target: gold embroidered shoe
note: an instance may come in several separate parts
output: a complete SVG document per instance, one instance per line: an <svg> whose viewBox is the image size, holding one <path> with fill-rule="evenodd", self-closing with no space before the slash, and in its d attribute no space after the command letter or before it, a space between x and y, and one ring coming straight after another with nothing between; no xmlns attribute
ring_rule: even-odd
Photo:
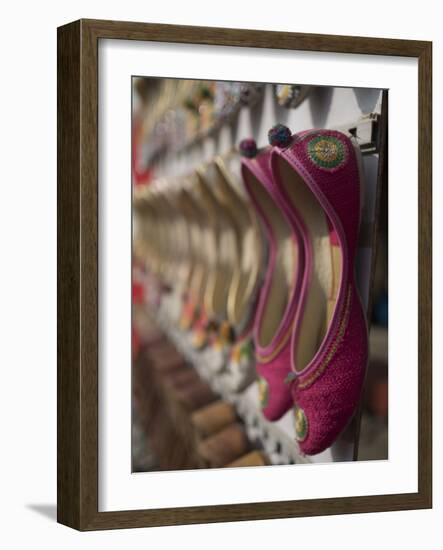
<svg viewBox="0 0 443 550"><path fill-rule="evenodd" d="M368 354L367 322L355 283L355 263L360 217L360 191L361 179L359 167L360 153L349 138L337 131L314 130L293 135L284 145L277 144L272 153L271 164L275 186L288 215L298 222L302 230L305 261L302 288L291 339L292 372L289 377L295 408L295 427L300 449L306 454L316 454L328 448L348 424L360 400Z"/></svg>

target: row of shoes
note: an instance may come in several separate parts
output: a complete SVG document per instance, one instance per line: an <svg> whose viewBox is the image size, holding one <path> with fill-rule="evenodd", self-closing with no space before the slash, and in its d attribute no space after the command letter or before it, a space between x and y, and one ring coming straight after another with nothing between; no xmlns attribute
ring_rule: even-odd
<svg viewBox="0 0 443 550"><path fill-rule="evenodd" d="M164 299L177 305L170 317L178 330L188 334L196 351L211 350L218 355L217 369L232 391L241 391L254 381L258 381L261 412L270 421L278 420L292 408L295 416L295 432L300 452L309 455L320 453L332 444L350 421L360 400L368 356L367 322L355 281L355 263L360 220L362 175L360 151L353 141L341 132L330 130L310 130L294 134L284 125L275 125L269 132L269 146L259 149L253 139L242 140L237 150L215 158L184 177L158 181L134 193L135 225L134 255L136 263L148 274L150 302L159 307Z"/></svg>
<svg viewBox="0 0 443 550"><path fill-rule="evenodd" d="M135 81L135 90L148 111L150 116L143 117L143 141L148 147L151 157L167 150L180 150L216 129L238 114L239 110L244 106L253 107L263 96L265 85L260 83L163 79L147 79L141 78ZM296 108L302 103L312 87L295 84L281 84L274 87L275 102L283 108ZM148 151L145 146L145 156Z"/></svg>

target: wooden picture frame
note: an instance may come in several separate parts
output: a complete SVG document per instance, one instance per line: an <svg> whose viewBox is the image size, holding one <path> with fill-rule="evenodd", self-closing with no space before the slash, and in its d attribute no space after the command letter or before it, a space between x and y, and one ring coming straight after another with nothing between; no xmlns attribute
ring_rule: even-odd
<svg viewBox="0 0 443 550"><path fill-rule="evenodd" d="M80 530L91 530L338 514L428 508L432 507L432 348L432 104L432 46L431 42L306 34L90 20L80 20L58 28L58 353L58 479L58 522ZM413 493L224 505L108 512L98 512L98 185L98 43L99 39L116 39L212 45L410 57L418 59L419 108L418 131L419 296L418 457L418 491Z"/></svg>

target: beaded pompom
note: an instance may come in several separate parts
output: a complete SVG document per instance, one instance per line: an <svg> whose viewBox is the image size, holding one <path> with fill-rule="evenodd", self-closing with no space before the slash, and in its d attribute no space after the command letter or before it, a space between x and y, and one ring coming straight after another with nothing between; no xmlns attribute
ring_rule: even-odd
<svg viewBox="0 0 443 550"><path fill-rule="evenodd" d="M257 145L254 139L250 138L241 141L239 145L239 149L242 156L244 156L248 158L252 158L256 156L257 154Z"/></svg>
<svg viewBox="0 0 443 550"><path fill-rule="evenodd" d="M291 132L289 128L281 124L277 124L269 130L268 135L269 143L273 146L284 147L288 146L291 142L292 136Z"/></svg>

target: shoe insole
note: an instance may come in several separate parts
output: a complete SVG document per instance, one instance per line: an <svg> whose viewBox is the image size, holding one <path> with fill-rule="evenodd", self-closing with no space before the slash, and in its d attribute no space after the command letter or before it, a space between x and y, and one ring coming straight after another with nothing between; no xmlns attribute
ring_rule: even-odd
<svg viewBox="0 0 443 550"><path fill-rule="evenodd" d="M205 291L204 302L209 315L212 315L221 320L226 318L227 314L227 301L230 282L232 278L232 268L230 258L230 253L234 247L232 234L228 231L222 230L218 236L218 255L214 264L212 264L208 279L208 283Z"/></svg>
<svg viewBox="0 0 443 550"><path fill-rule="evenodd" d="M237 242L234 228L225 204L217 194L216 187L219 183L215 178L214 164L212 163L199 173L199 192L207 213L207 223L205 233L208 244L207 246L209 271L204 296L204 305L209 316L213 316L220 320L227 319L227 303L229 287L232 279L235 264L237 257Z"/></svg>
<svg viewBox="0 0 443 550"><path fill-rule="evenodd" d="M205 280L207 270L205 264L203 236L202 215L197 203L189 191L182 189L178 199L179 209L182 213L186 222L189 241L188 242L189 246L186 261L189 265L188 270L188 280L187 287L191 300L197 303L202 303Z"/></svg>
<svg viewBox="0 0 443 550"><path fill-rule="evenodd" d="M161 262L162 275L164 282L172 286L177 282L177 250L178 244L176 238L176 220L171 223L171 218L174 219L172 206L165 193L163 193L158 196L157 205L160 217L160 224L159 229L160 233L159 246L159 254Z"/></svg>
<svg viewBox="0 0 443 550"><path fill-rule="evenodd" d="M244 324L247 320L258 284L262 255L259 230L258 225L248 227L243 233L241 240L241 256L240 261L235 273L230 292L230 300L228 305L231 322L235 326Z"/></svg>
<svg viewBox="0 0 443 550"><path fill-rule="evenodd" d="M186 230L180 217L176 215L175 206L172 199L167 193L162 193L162 217L163 221L162 228L164 235L165 250L162 252L165 258L166 280L171 286L180 288L183 286L185 273L182 261L184 250L186 246Z"/></svg>
<svg viewBox="0 0 443 550"><path fill-rule="evenodd" d="M190 278L192 270L192 256L191 243L190 226L184 213L180 207L182 201L181 192L177 193L170 193L169 200L171 207L171 216L174 228L173 243L175 246L173 252L172 262L174 270L174 257L176 258L177 272L177 276L176 287L180 294L186 289L189 288Z"/></svg>
<svg viewBox="0 0 443 550"><path fill-rule="evenodd" d="M293 239L292 229L280 209L276 204L271 196L251 171L247 171L248 188L261 209L257 212L260 219L264 217L269 226L275 242L275 258L273 263L268 265L266 277L271 279L266 295L261 297L265 304L262 314L258 334L258 342L261 347L269 346L276 335L283 319L288 305L292 296L294 281L298 260L297 248ZM265 222L264 232L268 233Z"/></svg>
<svg viewBox="0 0 443 550"><path fill-rule="evenodd" d="M277 165L281 183L288 196L296 208L305 226L312 252L312 265L311 276L308 286L304 310L300 323L298 339L295 343L294 358L294 366L297 371L301 371L311 361L322 342L324 338L335 307L342 269L342 256L340 247L335 244L331 238L331 225L321 205L303 180L284 159L278 158Z"/></svg>
<svg viewBox="0 0 443 550"><path fill-rule="evenodd" d="M215 161L226 186L222 191L227 195L231 213L234 219L238 241L239 257L235 265L232 281L229 289L228 304L228 316L232 325L236 327L243 325L250 311L251 303L258 281L262 257L260 229L257 221L254 217L251 205L247 201L246 196L242 196L238 190L240 185L235 179L235 175L230 172L228 166L234 166L235 156L240 157L237 153L232 153ZM240 174L239 165L238 162L238 174Z"/></svg>

